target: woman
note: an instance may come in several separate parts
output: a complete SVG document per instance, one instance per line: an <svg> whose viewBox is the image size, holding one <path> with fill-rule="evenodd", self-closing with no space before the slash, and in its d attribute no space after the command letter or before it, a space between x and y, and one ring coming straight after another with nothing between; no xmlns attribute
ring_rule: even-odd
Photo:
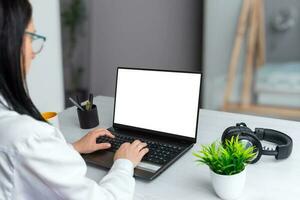
<svg viewBox="0 0 300 200"><path fill-rule="evenodd" d="M46 123L28 95L25 80L31 61L41 49L41 45L38 49L32 49L32 42L41 37L36 34L32 18L32 9L28 0L0 0L0 124L0 199L16 199L20 200L47 199L67 199L90 200L99 199L103 200L112 199L132 199L134 190L133 169L148 151L146 144L136 140L132 144L124 143L116 153L114 158L115 162L110 171L98 184L85 176L87 168L79 153L90 153L94 151L109 148L111 144L96 144L96 138L103 136L115 137L105 129L97 129L90 132L81 139L73 144L67 144L60 131Z"/></svg>

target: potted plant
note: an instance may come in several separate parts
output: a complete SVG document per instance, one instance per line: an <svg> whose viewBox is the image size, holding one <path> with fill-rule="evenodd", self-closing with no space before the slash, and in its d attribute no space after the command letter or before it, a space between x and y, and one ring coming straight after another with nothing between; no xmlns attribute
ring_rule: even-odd
<svg viewBox="0 0 300 200"><path fill-rule="evenodd" d="M223 144L219 142L215 142L209 145L202 145L202 149L192 154L197 157L196 163L205 164L209 166L211 174L212 184L215 191L220 198L228 200L236 199L242 194L245 183L246 177L246 166L251 159L255 156L254 147L250 147L246 148L244 144L240 142L238 137L233 137L229 140L226 140Z"/></svg>

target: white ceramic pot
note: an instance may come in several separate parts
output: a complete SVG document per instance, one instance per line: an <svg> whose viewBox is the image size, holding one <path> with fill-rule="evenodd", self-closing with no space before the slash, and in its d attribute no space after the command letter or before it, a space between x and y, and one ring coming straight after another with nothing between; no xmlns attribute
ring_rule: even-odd
<svg viewBox="0 0 300 200"><path fill-rule="evenodd" d="M246 178L246 169L243 170L243 171L237 174L233 175L223 175L217 174L211 170L210 169L211 173L212 184L215 191L220 198L226 200L235 200L239 198L243 192L245 184Z"/></svg>

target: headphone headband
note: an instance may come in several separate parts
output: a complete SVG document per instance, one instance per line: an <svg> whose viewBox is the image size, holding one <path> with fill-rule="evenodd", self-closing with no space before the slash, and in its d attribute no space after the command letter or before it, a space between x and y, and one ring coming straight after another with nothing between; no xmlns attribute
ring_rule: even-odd
<svg viewBox="0 0 300 200"><path fill-rule="evenodd" d="M277 144L276 149L277 154L275 156L276 159L283 159L289 157L292 151L293 143L291 137L286 134L282 132L271 129L257 128L256 128L254 133L260 140L264 140L270 142L275 143ZM268 153L266 150L266 154Z"/></svg>

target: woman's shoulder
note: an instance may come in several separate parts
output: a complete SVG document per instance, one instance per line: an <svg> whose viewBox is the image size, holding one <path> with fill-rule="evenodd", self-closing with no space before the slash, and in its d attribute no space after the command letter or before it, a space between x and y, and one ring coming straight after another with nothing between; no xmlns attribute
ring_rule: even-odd
<svg viewBox="0 0 300 200"><path fill-rule="evenodd" d="M46 137L54 134L55 132L55 128L45 122L42 122L35 119L30 116L24 114L20 114L14 111L6 110L1 110L0 113L0 146L14 146L27 140L32 137Z"/></svg>

